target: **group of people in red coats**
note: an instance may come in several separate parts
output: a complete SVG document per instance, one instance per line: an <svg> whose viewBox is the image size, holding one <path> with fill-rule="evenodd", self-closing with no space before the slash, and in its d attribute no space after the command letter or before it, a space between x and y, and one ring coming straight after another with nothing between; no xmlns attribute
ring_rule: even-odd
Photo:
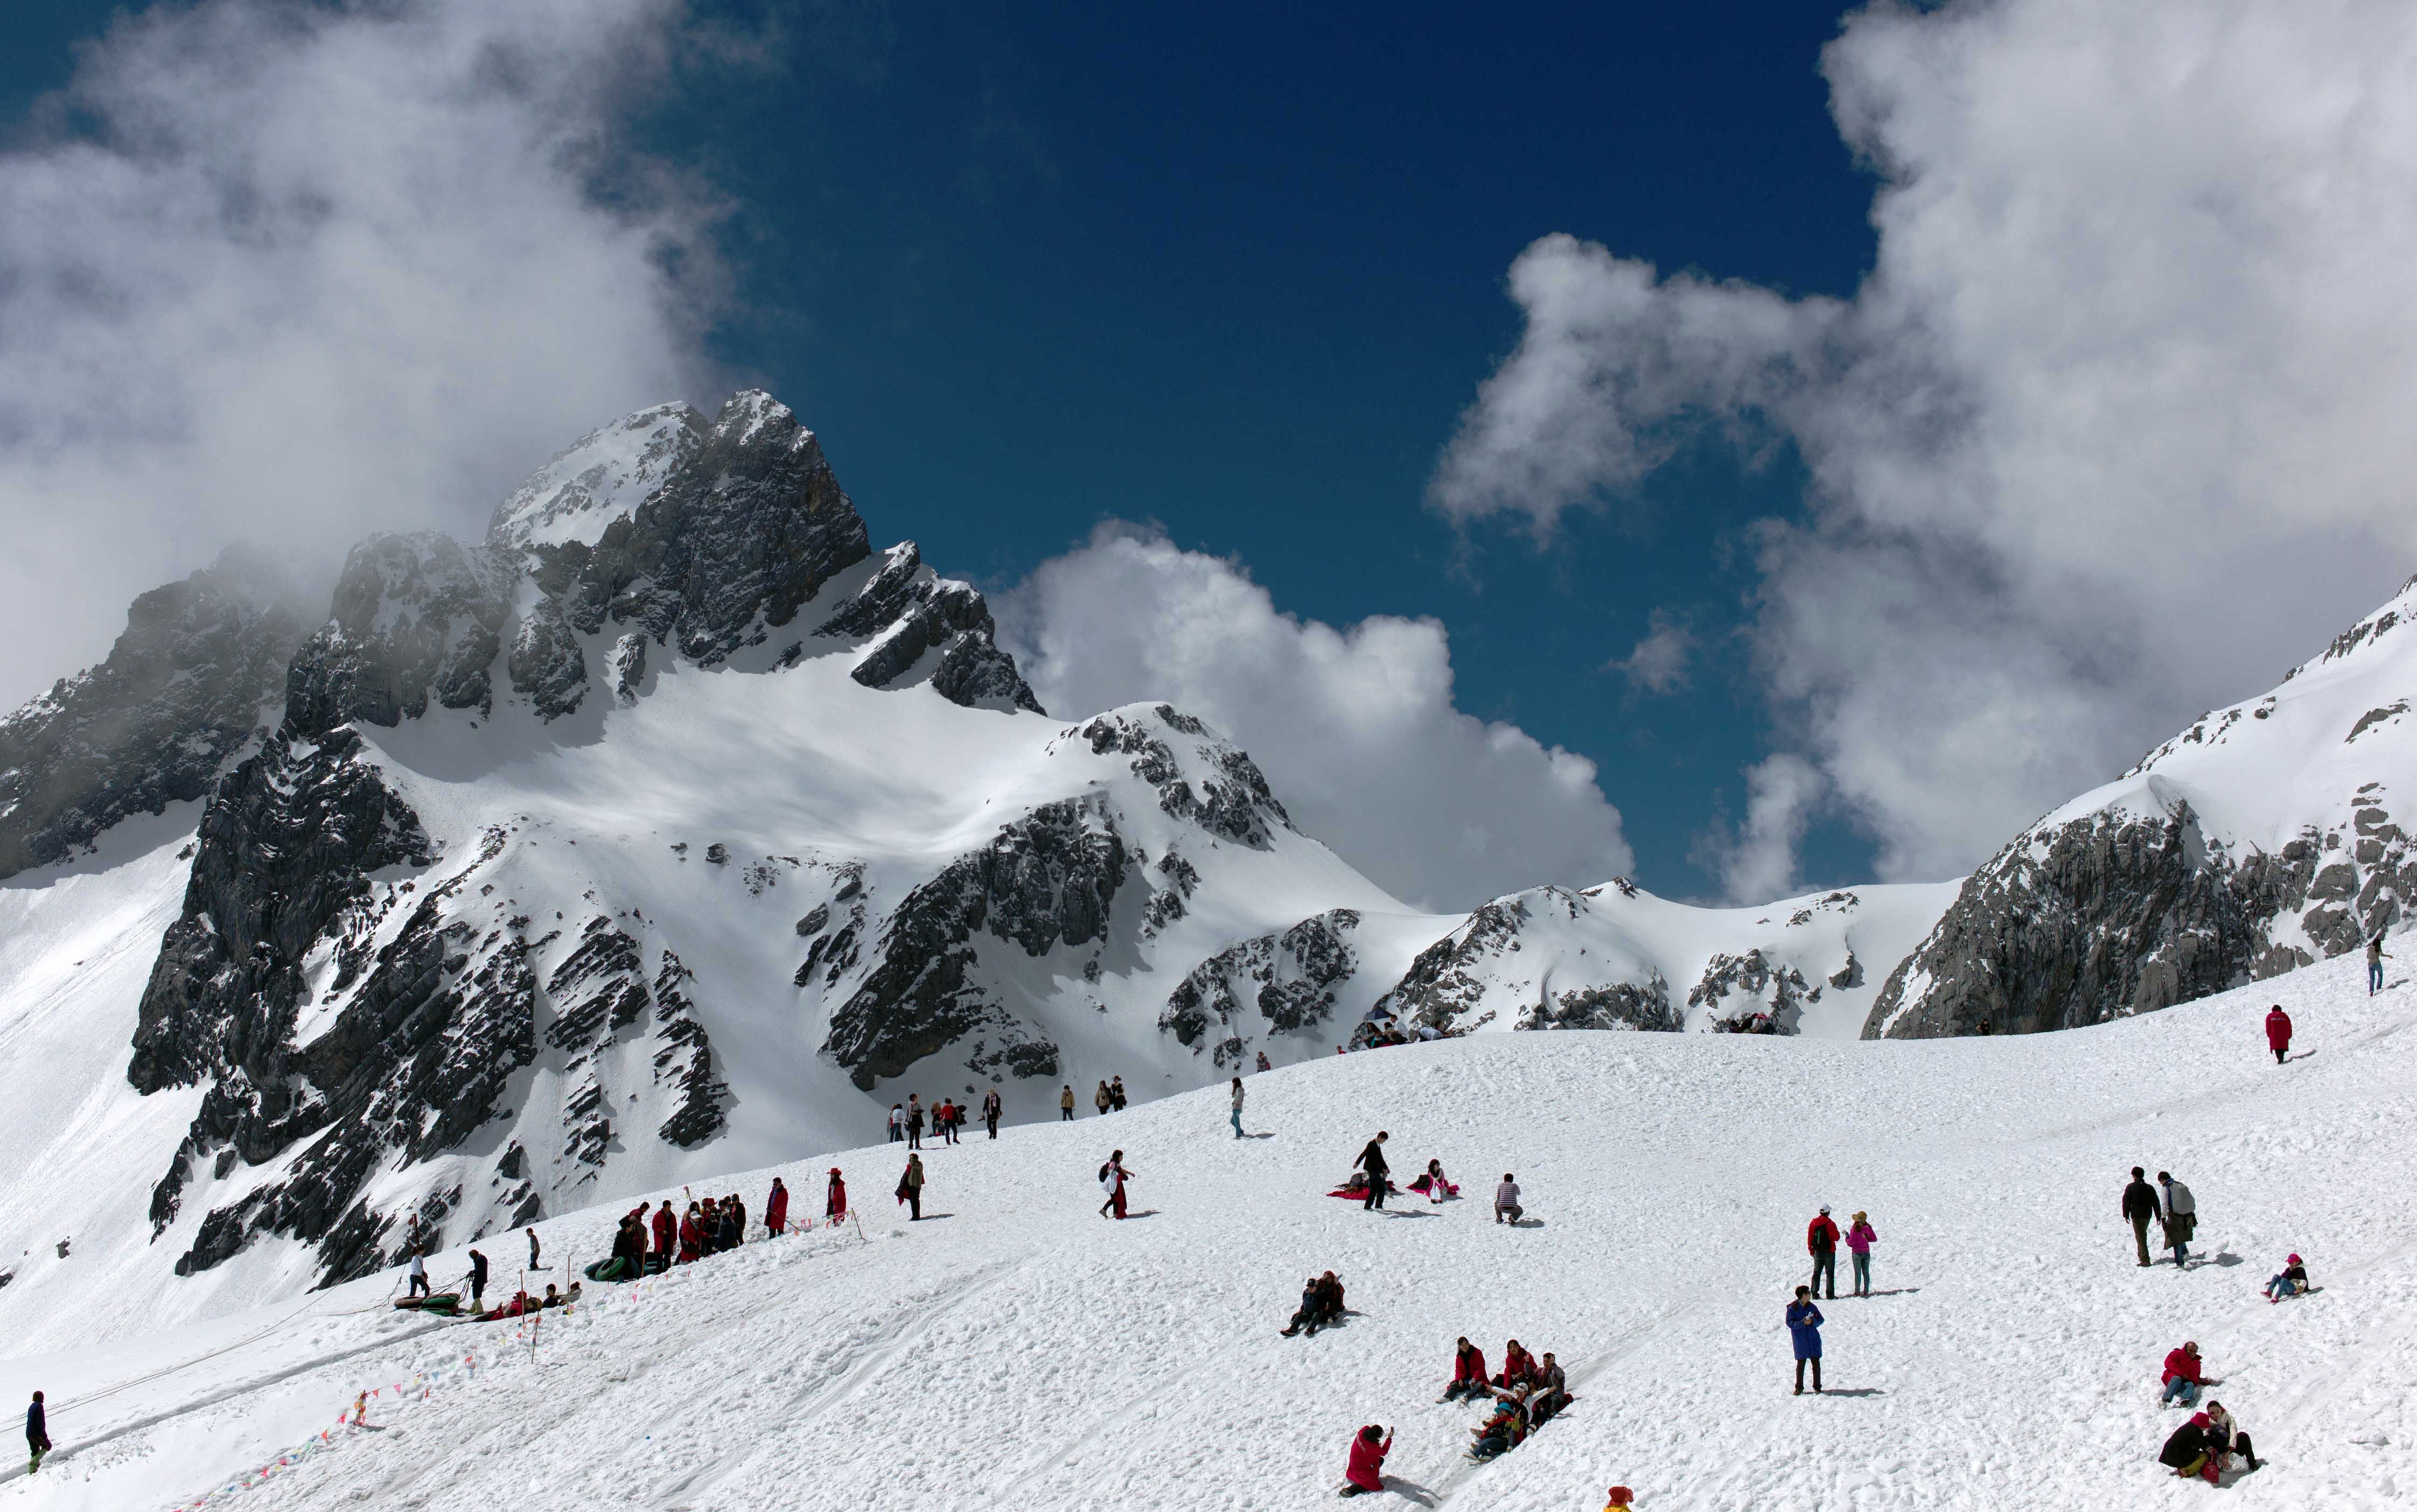
<svg viewBox="0 0 2417 1512"><path fill-rule="evenodd" d="M671 1200L664 1199L650 1216L644 1202L623 1217L614 1248L615 1259L625 1263L601 1279L633 1279L740 1247L748 1228L747 1207L737 1194L691 1201L685 1213L675 1215ZM775 1176L765 1202L763 1219L768 1236L781 1236L788 1226L790 1195L782 1177ZM825 1217L835 1220L849 1210L842 1170L829 1168Z"/></svg>

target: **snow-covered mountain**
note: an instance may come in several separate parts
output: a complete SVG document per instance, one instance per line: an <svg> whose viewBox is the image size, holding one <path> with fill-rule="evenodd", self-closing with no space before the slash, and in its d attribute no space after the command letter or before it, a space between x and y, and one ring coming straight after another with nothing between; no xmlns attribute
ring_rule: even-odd
<svg viewBox="0 0 2417 1512"><path fill-rule="evenodd" d="M353 551L318 617L226 563L140 602L113 658L16 716L8 831L35 861L1 885L0 1030L40 1052L0 1065L0 1137L25 1168L74 1178L0 1187L0 1222L33 1245L73 1234L79 1262L41 1286L0 1289L0 1318L43 1330L90 1297L142 1298L149 1319L194 1316L388 1266L413 1237L448 1243L651 1188L866 1140L895 1100L1001 1093L1012 1121L1054 1118L1059 1091L1118 1076L1144 1101L1254 1066L1329 1056L1376 1012L1455 1034L1541 1027L1680 1029L1769 1012L1783 1029L1851 1036L1883 975L1947 900L1940 889L1869 888L1740 911L1691 910L1619 884L1513 894L1466 916L1410 911L1297 827L1249 756L1181 709L1155 703L1052 718L996 644L980 594L929 568L911 541L878 552L812 434L768 395L747 392L709 417L684 404L649 409L582 439L503 503L479 543L430 533L372 537Z"/></svg>
<svg viewBox="0 0 2417 1512"><path fill-rule="evenodd" d="M1412 911L1301 831L1246 752L1171 704L1046 714L995 636L981 594L929 567L911 541L878 551L812 433L767 394L745 392L710 416L681 403L648 409L583 438L504 502L479 543L430 533L372 537L352 552L320 612L240 554L138 601L112 658L0 723L0 1143L31 1176L0 1185L0 1231L26 1250L72 1234L76 1262L0 1288L0 1323L53 1340L219 1312L388 1266L413 1238L440 1244L873 1138L891 1102L1002 1094L1011 1122L1054 1119L1059 1092L1117 1076L1144 1102L1250 1067L1329 1057L1372 1017L1458 1036L1535 1029L1704 1030L1753 1021L1817 1038L1968 1028L1947 990L1986 975L1989 917L2012 891L1969 882L1830 891L1748 909L1696 909L1617 881L1529 888L1457 915ZM2372 705L2376 650L2405 608L2371 621L2264 708L2220 718L2144 765L2132 786L2042 828L2115 827L2107 847L2195 883L2133 899L2126 934L2093 915L2118 889L2076 894L2056 944L2113 976L2223 985L2213 964L2169 972L2172 911L2304 874L2306 897L2334 905L2404 854L2371 784L2338 824L2268 802L2280 754L2229 776L2252 741ZM2294 930L2221 945L2233 975L2325 954L2357 935L2292 902ZM2347 773L2379 785L2402 737L2392 712L2358 723ZM2324 835L2363 869L2343 892Z"/></svg>
<svg viewBox="0 0 2417 1512"><path fill-rule="evenodd" d="M2358 622L2267 695L2208 713L2117 779L2046 815L1970 876L1920 947L1897 968L1874 1007L1865 1035L1900 1037L1974 1033L1985 1019L1996 1032L2036 1032L2152 1010L2349 952L2399 921L2417 888L2417 859L2403 824L2417 797L2417 720L2409 716L2417 687L2417 578L2388 603Z"/></svg>

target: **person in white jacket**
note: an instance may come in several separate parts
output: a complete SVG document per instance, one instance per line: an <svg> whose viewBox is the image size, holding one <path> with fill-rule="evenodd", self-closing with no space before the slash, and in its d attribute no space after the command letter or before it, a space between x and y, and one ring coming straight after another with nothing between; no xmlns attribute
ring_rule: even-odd
<svg viewBox="0 0 2417 1512"><path fill-rule="evenodd" d="M1240 1121L1245 1096L1244 1083L1239 1075L1231 1080L1231 1121L1235 1135L1238 1140L1244 1138Z"/></svg>
<svg viewBox="0 0 2417 1512"><path fill-rule="evenodd" d="M2156 1179L2164 1190L2165 1226L2167 1242L2173 1250L2178 1269L2187 1267L2187 1242L2194 1236L2196 1222L2195 1199L2187 1187L2172 1178L2168 1172L2160 1172Z"/></svg>
<svg viewBox="0 0 2417 1512"><path fill-rule="evenodd" d="M1505 1172L1495 1195L1495 1220L1498 1223L1507 1221L1515 1226L1522 1216L1523 1210L1520 1204L1520 1189L1511 1172Z"/></svg>

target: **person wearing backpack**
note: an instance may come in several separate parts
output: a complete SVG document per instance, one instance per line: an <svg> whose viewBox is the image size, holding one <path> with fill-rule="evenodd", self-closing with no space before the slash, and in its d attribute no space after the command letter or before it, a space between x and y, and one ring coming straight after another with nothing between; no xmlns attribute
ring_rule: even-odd
<svg viewBox="0 0 2417 1512"><path fill-rule="evenodd" d="M1829 1205L1822 1205L1816 1218L1808 1224L1806 1242L1813 1263L1811 1288L1816 1296L1820 1295L1825 1272L1828 1278L1828 1300L1834 1300L1835 1251L1841 1234L1831 1217Z"/></svg>
<svg viewBox="0 0 2417 1512"><path fill-rule="evenodd" d="M1113 1151L1109 1160L1100 1169L1099 1179L1107 1196L1101 1208L1101 1216L1107 1217L1113 1209L1114 1217L1120 1220L1127 1216L1126 1182L1132 1173L1121 1165L1122 1150Z"/></svg>
<svg viewBox="0 0 2417 1512"><path fill-rule="evenodd" d="M902 1176L896 1194L898 1200L910 1205L910 1221L920 1220L920 1195L924 1185L924 1172L919 1154L910 1154L908 1163Z"/></svg>
<svg viewBox="0 0 2417 1512"><path fill-rule="evenodd" d="M2166 1236L2174 1252L2177 1269L2187 1266L2187 1244L2195 1234L2196 1217L2195 1199L2187 1187L2173 1179L2167 1172L2160 1172L2157 1180L2164 1189Z"/></svg>

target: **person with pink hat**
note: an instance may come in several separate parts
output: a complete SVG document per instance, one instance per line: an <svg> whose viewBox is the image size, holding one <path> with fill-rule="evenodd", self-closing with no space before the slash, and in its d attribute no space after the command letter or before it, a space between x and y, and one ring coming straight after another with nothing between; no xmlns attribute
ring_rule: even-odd
<svg viewBox="0 0 2417 1512"><path fill-rule="evenodd" d="M2286 1297L2301 1294L2312 1290L2301 1256L2293 1252L2288 1256L2286 1268L2270 1278L2264 1289L2270 1303L2277 1303Z"/></svg>

